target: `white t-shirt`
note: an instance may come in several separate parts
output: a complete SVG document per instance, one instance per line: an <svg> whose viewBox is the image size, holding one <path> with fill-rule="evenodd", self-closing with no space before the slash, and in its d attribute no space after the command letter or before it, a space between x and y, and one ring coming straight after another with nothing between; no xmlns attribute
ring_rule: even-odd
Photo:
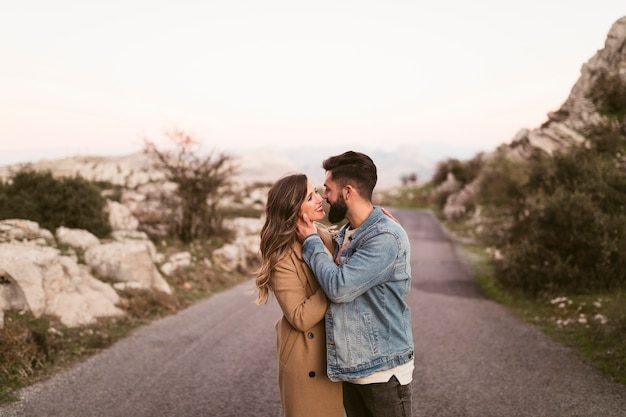
<svg viewBox="0 0 626 417"><path fill-rule="evenodd" d="M349 382L361 385L375 383L384 383L389 381L394 374L401 385L408 385L412 380L412 376L414 368L414 359L411 359L410 361L404 364L388 370L380 371L374 373L368 376L349 381Z"/></svg>

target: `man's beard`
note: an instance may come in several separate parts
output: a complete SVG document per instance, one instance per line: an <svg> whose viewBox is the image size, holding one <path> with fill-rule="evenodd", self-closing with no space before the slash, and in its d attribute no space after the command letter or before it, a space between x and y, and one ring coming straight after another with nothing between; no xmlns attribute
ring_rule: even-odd
<svg viewBox="0 0 626 417"><path fill-rule="evenodd" d="M343 196L340 195L338 199L335 203L331 204L328 215L328 220L334 224L344 220L348 209Z"/></svg>

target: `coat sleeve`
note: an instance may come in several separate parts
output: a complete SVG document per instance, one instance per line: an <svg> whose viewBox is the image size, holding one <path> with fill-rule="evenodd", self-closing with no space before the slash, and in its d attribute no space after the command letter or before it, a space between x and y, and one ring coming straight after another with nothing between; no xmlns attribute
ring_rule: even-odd
<svg viewBox="0 0 626 417"><path fill-rule="evenodd" d="M271 283L272 289L285 317L294 328L300 331L306 331L323 319L328 305L328 301L322 289L318 287L316 291L309 297L307 297L305 284L306 278L302 280L297 276L300 272L291 259L287 257L277 265L271 277Z"/></svg>
<svg viewBox="0 0 626 417"><path fill-rule="evenodd" d="M342 265L337 265L329 258L324 250L323 242L317 234L309 235L303 243L303 258L310 267L329 300L334 303L341 303L350 302L370 289L386 281L392 276L397 252L388 250L392 247L399 247L396 238L389 233L379 233L358 248L347 262Z"/></svg>

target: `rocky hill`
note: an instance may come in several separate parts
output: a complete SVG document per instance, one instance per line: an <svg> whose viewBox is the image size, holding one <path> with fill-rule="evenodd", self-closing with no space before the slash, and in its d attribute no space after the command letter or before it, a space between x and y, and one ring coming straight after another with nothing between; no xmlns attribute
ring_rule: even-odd
<svg viewBox="0 0 626 417"><path fill-rule="evenodd" d="M626 90L626 16L617 20L610 29L604 45L592 58L582 65L580 76L560 109L547 115L547 121L540 126L533 129L521 129L510 143L501 145L496 151L479 156L486 161L497 154L524 161L537 150L544 152L549 155L572 146L584 144L587 132L617 123L622 130L626 128L626 120L621 116L612 114L612 110L622 108ZM465 207L473 201L482 186L482 178L480 177L449 195L443 212L449 219L465 211ZM455 189L454 178L449 176L449 180L442 185L442 189Z"/></svg>
<svg viewBox="0 0 626 417"><path fill-rule="evenodd" d="M521 156L527 155L531 148L538 148L548 153L575 144L579 144L585 141L584 132L592 126L597 126L606 121L606 117L600 109L612 93L617 93L611 90L626 81L626 16L616 21L612 26L607 36L604 47L595 54L592 58L582 65L580 77L573 87L569 96L558 111L548 114L548 120L539 127L531 130L524 129L518 133L510 145L511 152L517 153Z"/></svg>

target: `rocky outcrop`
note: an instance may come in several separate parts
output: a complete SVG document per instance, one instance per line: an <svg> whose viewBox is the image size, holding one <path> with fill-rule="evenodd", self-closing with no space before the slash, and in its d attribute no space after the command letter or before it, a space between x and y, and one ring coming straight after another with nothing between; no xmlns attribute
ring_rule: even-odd
<svg viewBox="0 0 626 417"><path fill-rule="evenodd" d="M114 230L110 239L102 241L88 231L61 227L53 234L32 221L16 219L0 221L0 329L3 323L4 311L12 309L29 311L36 317L47 315L57 316L63 324L70 327L88 324L100 317L118 316L124 314L117 306L121 299L115 290L133 289L154 290L170 294L172 290L162 274L169 276L194 262L189 252L179 252L167 258L159 253L145 232L134 230ZM225 225L233 230L234 240L211 253L213 261L206 257L199 261L210 267L214 265L226 271L248 271L252 263L258 259L259 237L262 219L238 218L227 221ZM79 258L84 259L84 264L77 263Z"/></svg>
<svg viewBox="0 0 626 417"><path fill-rule="evenodd" d="M108 221L113 231L122 230L137 230L139 226L139 220L135 217L127 206L115 201L108 200L104 211L108 213Z"/></svg>
<svg viewBox="0 0 626 417"><path fill-rule="evenodd" d="M233 231L234 237L233 241L213 251L212 255L216 266L226 271L232 272L236 270L245 271L249 270L249 264L258 260L260 241L260 232L263 225L263 220L256 218L237 218L225 220L225 227Z"/></svg>
<svg viewBox="0 0 626 417"><path fill-rule="evenodd" d="M236 219L225 222L225 227L233 229L234 240L215 251L195 259L190 252L182 252L166 257L157 251L149 237L166 236L172 219L179 214L170 206L177 184L166 181L163 173L150 169L150 162L142 153L122 157L96 157L80 156L58 160L45 160L30 164L19 164L8 167L0 167L0 178L6 178L23 168L51 172L55 177L79 176L88 180L108 182L116 186L102 193L108 199L105 209L112 231L111 235L101 240L89 231L60 227L53 232L43 229L35 222L19 219L0 221L0 244L7 243L0 247L0 328L4 311L9 309L28 310L37 317L46 314L58 316L66 326L77 326L89 323L99 317L124 314L117 306L119 299L116 290L134 289L159 291L168 294L174 292L164 277L175 276L177 270L197 262L229 272L233 271L248 272L258 259L259 233L262 223L260 219ZM249 181L235 181L234 187L240 187L239 195L224 199L219 203L236 209L263 209L267 192L266 185L260 185L261 178L256 177Z"/></svg>
<svg viewBox="0 0 626 417"><path fill-rule="evenodd" d="M165 202L170 201L172 195L176 191L177 185L174 183L166 181L161 182L147 183L133 189L126 188L122 190L119 204L127 208L130 215L137 220L139 226L137 228L153 236L163 236L167 235L169 224L165 219L171 219L175 214L171 208Z"/></svg>
<svg viewBox="0 0 626 417"><path fill-rule="evenodd" d="M155 289L170 294L171 289L156 267L149 241L124 241L120 242L109 242L91 247L84 254L85 262L97 276L124 283L131 283L132 288ZM123 289L127 286L123 284L116 287Z"/></svg>
<svg viewBox="0 0 626 417"><path fill-rule="evenodd" d="M82 252L92 247L100 244L100 240L93 234L85 230L67 228L62 226L56 229L55 235L58 243L69 246Z"/></svg>
<svg viewBox="0 0 626 417"><path fill-rule="evenodd" d="M0 330L4 324L4 311L9 310L24 310L28 309L28 304L25 296L19 285L7 271L0 268Z"/></svg>
<svg viewBox="0 0 626 417"><path fill-rule="evenodd" d="M0 242L23 241L29 241L44 245L54 241L54 237L50 231L40 228L37 222L21 219L8 219L0 221Z"/></svg>
<svg viewBox="0 0 626 417"><path fill-rule="evenodd" d="M86 268L77 264L71 257L61 255L59 251L51 247L41 246L27 242L0 243L0 280L1 284L0 297L0 318L6 309L27 309L36 317L47 315L57 316L65 326L78 326L92 323L99 317L124 315L123 311L116 306L120 300L115 290L109 285L94 278Z"/></svg>
<svg viewBox="0 0 626 417"><path fill-rule="evenodd" d="M42 172L49 171L56 177L70 177L79 176L88 180L106 181L116 185L120 185L132 188L154 181L162 181L164 177L163 173L156 170L150 169L150 164L147 156L140 152L133 154L116 157L86 156L79 156L50 160L45 159L32 163L23 163L5 167L0 167L0 178L8 178L14 172L27 168Z"/></svg>
<svg viewBox="0 0 626 417"><path fill-rule="evenodd" d="M548 120L540 127L532 130L524 129L517 134L509 146L510 152L526 158L533 149L539 149L551 155L555 151L584 143L585 139L583 134L589 127L601 125L606 121L606 117L599 112L596 103L599 95L608 93L597 87L605 80L615 77L620 78L626 83L626 17L622 17L613 24L607 36L604 47L582 66L581 75L573 87L569 96L558 111L548 114Z"/></svg>
<svg viewBox="0 0 626 417"><path fill-rule="evenodd" d="M550 155L557 151L586 143L585 133L590 127L603 125L608 120L598 109L596 104L600 95L610 93L598 87L603 80L618 79L626 86L626 17L622 17L613 24L608 34L604 47L582 66L580 77L573 87L569 96L558 111L549 113L547 121L535 129L521 129L508 145L503 145L490 154L485 154L482 158L489 159L497 153L516 160L525 160L538 150ZM465 212L465 207L474 200L480 188L481 177L449 196L443 211L448 218L453 218Z"/></svg>
<svg viewBox="0 0 626 417"><path fill-rule="evenodd" d="M113 232L114 242L102 242L89 231L59 227L54 235L34 222L20 219L0 220L0 292L0 327L3 322L3 311L10 309L28 310L36 317L46 314L58 317L64 325L72 327L91 323L99 317L117 316L124 313L117 306L120 300L113 286L97 278L105 278L143 289L152 289L171 294L171 289L156 267L156 262L163 261L147 236L141 232L120 230ZM86 264L78 264L79 253L87 260Z"/></svg>
<svg viewBox="0 0 626 417"><path fill-rule="evenodd" d="M457 218L465 213L467 205L471 203L480 190L482 181L483 180L479 177L465 186L457 192L450 194L447 198L443 211L444 216L449 219L453 218Z"/></svg>
<svg viewBox="0 0 626 417"><path fill-rule="evenodd" d="M580 77L572 89L570 95L555 115L563 115L563 124L575 131L583 131L589 126L600 123L604 117L600 115L594 102L598 94L606 94L611 92L603 91L598 91L598 86L602 80L617 77L626 83L626 16L617 20L612 26L607 36L604 47L582 66Z"/></svg>

